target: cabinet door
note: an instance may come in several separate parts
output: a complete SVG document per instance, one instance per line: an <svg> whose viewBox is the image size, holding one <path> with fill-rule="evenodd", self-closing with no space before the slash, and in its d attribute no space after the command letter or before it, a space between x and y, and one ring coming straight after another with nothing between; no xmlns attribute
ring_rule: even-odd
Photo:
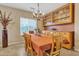
<svg viewBox="0 0 79 59"><path fill-rule="evenodd" d="M74 37L73 34L74 36L73 32L63 32L62 35L62 47L69 49L73 48L73 43L74 45L73 39L74 41Z"/></svg>

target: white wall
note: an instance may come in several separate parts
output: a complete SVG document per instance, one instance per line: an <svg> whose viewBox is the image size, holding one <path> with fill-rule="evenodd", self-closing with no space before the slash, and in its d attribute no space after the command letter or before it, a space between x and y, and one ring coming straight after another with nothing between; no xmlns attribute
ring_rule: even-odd
<svg viewBox="0 0 79 59"><path fill-rule="evenodd" d="M14 23L8 25L7 30L8 28L8 38L9 46L11 44L15 44L15 42L20 42L25 41L21 38L20 33L20 16L27 17L28 18L32 18L32 16L31 12L25 11L24 11L17 9L12 8L3 6L0 5L0 10L3 12L7 11L6 12L7 15L8 13L12 12L11 18L12 18ZM0 23L0 46L2 46L2 25Z"/></svg>
<svg viewBox="0 0 79 59"><path fill-rule="evenodd" d="M75 50L79 51L79 3L77 4L75 4L75 48L74 46Z"/></svg>

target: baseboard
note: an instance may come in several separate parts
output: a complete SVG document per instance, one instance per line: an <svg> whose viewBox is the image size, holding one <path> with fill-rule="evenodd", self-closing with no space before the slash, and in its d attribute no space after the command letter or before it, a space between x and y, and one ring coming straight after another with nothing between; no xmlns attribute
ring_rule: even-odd
<svg viewBox="0 0 79 59"><path fill-rule="evenodd" d="M75 48L74 50L79 52L79 49L77 49Z"/></svg>
<svg viewBox="0 0 79 59"><path fill-rule="evenodd" d="M17 44L21 44L25 42L23 41L18 41L14 42L9 42L8 45L9 46ZM0 44L0 48L2 48L2 44Z"/></svg>
<svg viewBox="0 0 79 59"><path fill-rule="evenodd" d="M0 48L2 48L2 44L0 44Z"/></svg>
<svg viewBox="0 0 79 59"><path fill-rule="evenodd" d="M8 46L9 45L10 46L11 45L23 43L25 41L19 41L15 42L9 42Z"/></svg>

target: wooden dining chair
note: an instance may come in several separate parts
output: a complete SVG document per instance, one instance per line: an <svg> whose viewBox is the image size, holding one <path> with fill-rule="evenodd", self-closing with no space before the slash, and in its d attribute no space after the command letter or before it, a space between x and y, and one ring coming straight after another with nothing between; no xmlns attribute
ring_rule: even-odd
<svg viewBox="0 0 79 59"><path fill-rule="evenodd" d="M46 51L44 51L44 54L47 56L56 56L60 55L61 43L60 41L62 40L58 39L58 37L56 38L53 37L52 41L52 45L50 50Z"/></svg>
<svg viewBox="0 0 79 59"><path fill-rule="evenodd" d="M27 51L27 40L26 33L23 33L24 40L25 44L25 51Z"/></svg>
<svg viewBox="0 0 79 59"><path fill-rule="evenodd" d="M31 55L32 56L36 55L36 53L33 48L32 45L31 39L31 35L30 34L26 34L25 32L25 49L27 53L27 55Z"/></svg>
<svg viewBox="0 0 79 59"><path fill-rule="evenodd" d="M60 36L58 36L54 38L54 49L52 45L52 47L50 55L54 55L55 56L60 55L61 45L61 40ZM53 49L53 53L52 51Z"/></svg>

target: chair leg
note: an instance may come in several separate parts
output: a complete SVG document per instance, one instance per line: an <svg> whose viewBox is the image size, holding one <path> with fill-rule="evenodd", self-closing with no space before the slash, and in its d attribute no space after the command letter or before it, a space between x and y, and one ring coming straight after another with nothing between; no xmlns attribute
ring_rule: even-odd
<svg viewBox="0 0 79 59"><path fill-rule="evenodd" d="M55 54L55 56L59 56L60 54L60 52L59 52Z"/></svg>
<svg viewBox="0 0 79 59"><path fill-rule="evenodd" d="M27 48L26 53L27 51L27 56L29 56L29 50Z"/></svg>
<svg viewBox="0 0 79 59"><path fill-rule="evenodd" d="M33 52L32 49L27 49L27 55L29 56L33 56Z"/></svg>
<svg viewBox="0 0 79 59"><path fill-rule="evenodd" d="M30 52L31 56L33 56L33 52L31 48Z"/></svg>

